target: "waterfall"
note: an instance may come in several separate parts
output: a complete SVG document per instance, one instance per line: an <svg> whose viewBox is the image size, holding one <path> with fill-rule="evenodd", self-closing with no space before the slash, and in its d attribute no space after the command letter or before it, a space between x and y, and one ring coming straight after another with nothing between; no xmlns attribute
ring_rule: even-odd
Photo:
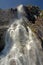
<svg viewBox="0 0 43 65"><path fill-rule="evenodd" d="M41 42L37 38L34 33L31 31L31 29L29 28L29 26L27 26L25 27L25 23L24 22L28 22L26 21L27 19L25 18L25 16L23 16L23 13L26 11L24 10L23 6L21 5L16 8L18 9L18 19L15 20L10 26L5 35L5 47L1 53L0 55L0 65L43 65L42 63L41 57L39 53L40 52L38 46L37 46L37 43ZM23 20L23 17L24 17L24 20ZM29 30L27 31L27 30ZM26 20L25 19L26 19Z"/></svg>

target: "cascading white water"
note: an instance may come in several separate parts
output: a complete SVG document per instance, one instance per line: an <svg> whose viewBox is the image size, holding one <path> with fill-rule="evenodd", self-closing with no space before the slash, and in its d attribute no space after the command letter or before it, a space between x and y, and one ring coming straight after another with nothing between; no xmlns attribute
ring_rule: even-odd
<svg viewBox="0 0 43 65"><path fill-rule="evenodd" d="M6 33L5 39L5 43L6 43L5 47L2 52L0 56L0 65L43 65L41 61L41 57L39 53L39 49L38 48L37 43L39 43L39 42L35 36L34 34L29 27L27 27L28 31L26 30L25 26L23 26L26 24L22 25L23 24L20 24L24 22L22 18L23 15L21 14L22 10L24 13L24 10L20 8L24 7L22 5L18 7L18 13L19 19L14 21L14 22L9 28ZM20 9L21 9L21 10L20 11ZM20 12L20 13L19 14L19 12ZM21 17L20 18L20 16L21 16ZM16 26L15 27L15 25L16 25Z"/></svg>

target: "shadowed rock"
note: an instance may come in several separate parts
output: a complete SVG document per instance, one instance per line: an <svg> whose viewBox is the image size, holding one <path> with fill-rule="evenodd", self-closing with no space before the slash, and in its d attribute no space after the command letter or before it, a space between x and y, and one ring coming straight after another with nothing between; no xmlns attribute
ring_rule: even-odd
<svg viewBox="0 0 43 65"><path fill-rule="evenodd" d="M4 49L5 45L4 43L0 43L0 52Z"/></svg>
<svg viewBox="0 0 43 65"><path fill-rule="evenodd" d="M1 39L0 44L0 52L4 49L5 45L4 41L0 36L0 41Z"/></svg>

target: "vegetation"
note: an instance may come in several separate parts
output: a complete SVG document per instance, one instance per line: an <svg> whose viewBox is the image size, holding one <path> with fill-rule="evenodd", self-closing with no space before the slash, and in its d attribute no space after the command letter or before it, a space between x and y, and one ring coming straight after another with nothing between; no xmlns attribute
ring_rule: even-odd
<svg viewBox="0 0 43 65"><path fill-rule="evenodd" d="M29 21L30 24L29 25L34 33L35 33L39 36L40 34L40 37L43 41L43 10L39 10L41 9L37 6L26 6L27 10L26 8L27 16L26 17L28 18L30 22ZM16 9L10 8L12 9L4 10L0 9L0 41L1 39L0 43L2 43L2 39L4 32L4 30L5 32L7 28L5 27L4 29L4 26L8 26L11 19L15 17L17 9ZM42 35L41 37L40 33L37 31L40 30L40 31ZM40 16L40 11L42 14ZM37 18L35 18L36 15ZM35 15L35 16L34 17L34 15ZM33 23L34 23L34 24L33 25ZM1 29L1 27L2 27L2 28Z"/></svg>

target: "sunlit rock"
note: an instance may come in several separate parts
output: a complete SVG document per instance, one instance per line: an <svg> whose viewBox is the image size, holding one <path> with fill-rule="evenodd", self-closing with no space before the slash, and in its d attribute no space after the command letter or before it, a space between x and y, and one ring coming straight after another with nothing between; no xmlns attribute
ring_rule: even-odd
<svg viewBox="0 0 43 65"><path fill-rule="evenodd" d="M23 5L21 5L17 7L18 12L17 16L18 14L18 18L16 21L16 18L12 24L11 24L6 32L5 37L5 46L1 54L0 55L0 65L43 65L42 61L42 57L41 56L39 47L38 47L40 43L40 47L41 46L40 42L37 37L32 31L29 26L26 25L28 19L22 14L26 12L25 11Z"/></svg>

